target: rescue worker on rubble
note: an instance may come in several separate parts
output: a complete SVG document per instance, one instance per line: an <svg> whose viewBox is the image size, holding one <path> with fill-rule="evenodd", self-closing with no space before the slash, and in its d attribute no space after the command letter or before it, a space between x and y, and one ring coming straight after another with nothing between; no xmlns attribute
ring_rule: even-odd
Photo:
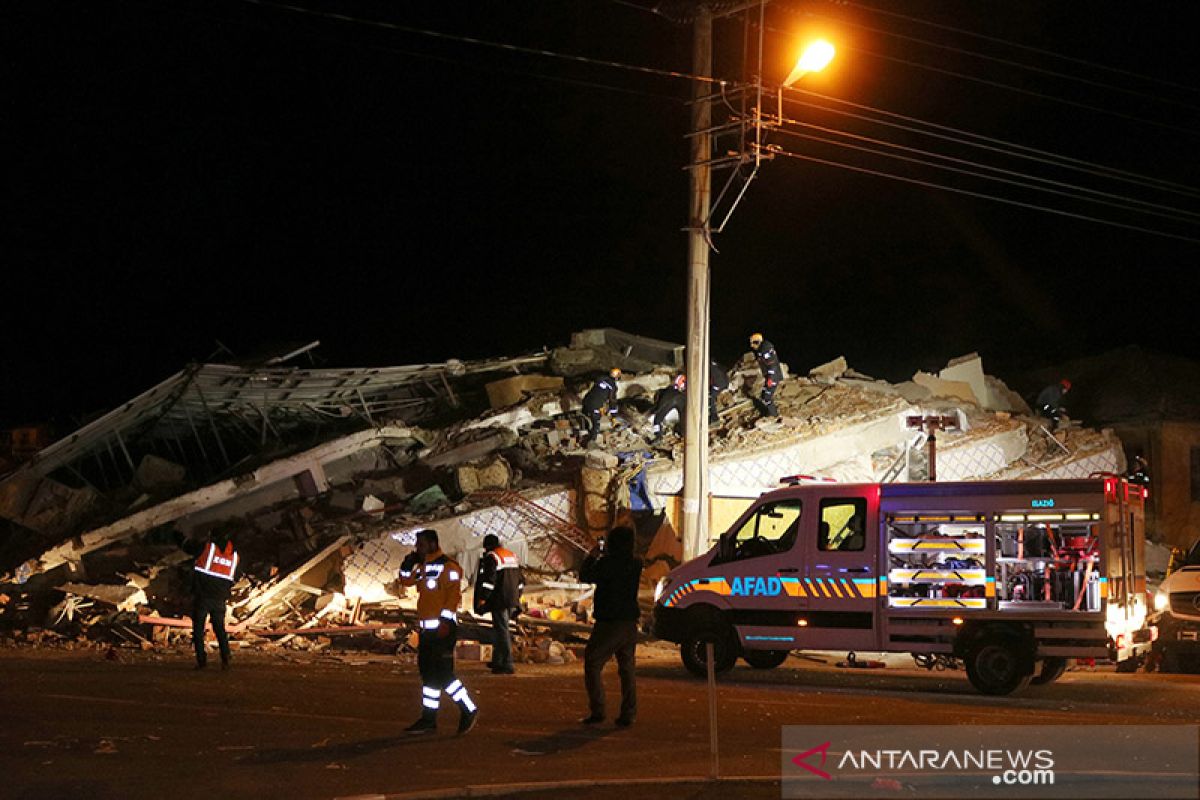
<svg viewBox="0 0 1200 800"><path fill-rule="evenodd" d="M239 557L228 529L221 527L202 540L179 539L182 549L194 558L192 569L192 636L197 670L207 668L207 655L205 645L206 622L210 619L218 644L222 671L230 668L230 647L225 624L227 603L236 575Z"/></svg>
<svg viewBox="0 0 1200 800"><path fill-rule="evenodd" d="M779 357L772 343L764 338L761 333L753 333L750 338L750 346L764 379L763 387L760 395L760 399L764 416L779 417L779 412L774 400L775 393L783 377Z"/></svg>
<svg viewBox="0 0 1200 800"><path fill-rule="evenodd" d="M651 441L656 440L663 434L665 421L672 410L677 413L677 427L682 424L686 411L686 376L682 374L674 378L673 384L660 392L653 412ZM711 361L709 367L708 421L710 426L718 425L720 421L717 411L719 393L729 388L728 374L717 362Z"/></svg>
<svg viewBox="0 0 1200 800"><path fill-rule="evenodd" d="M682 422L685 416L686 402L686 376L681 374L675 377L671 385L663 389L659 394L653 412L651 431L651 440L656 440L662 436L666 419L672 411L677 413L677 426Z"/></svg>
<svg viewBox="0 0 1200 800"><path fill-rule="evenodd" d="M615 656L620 680L622 701L616 724L624 728L633 724L637 711L635 668L640 611L638 593L643 563L634 555L634 531L628 527L617 527L589 553L580 567L579 576L582 582L596 584L593 609L594 625L585 650L584 661L585 686L588 694L590 714L581 720L582 724L593 725L604 721L606 713L606 701L602 673L607 662Z"/></svg>
<svg viewBox="0 0 1200 800"><path fill-rule="evenodd" d="M599 435L602 412L607 407L609 415L615 415L617 410L617 403L618 381L622 374L620 369L612 368L609 374L598 379L585 395L582 401L583 410L589 426L588 436L589 441L593 440Z"/></svg>
<svg viewBox="0 0 1200 800"><path fill-rule="evenodd" d="M1129 483L1144 486L1149 486L1150 482L1149 465L1147 460L1142 454L1137 454L1130 462L1125 476Z"/></svg>
<svg viewBox="0 0 1200 800"><path fill-rule="evenodd" d="M499 538L494 534L487 534L483 541L484 553L481 557L475 582L474 599L474 609L476 614L490 613L493 625L493 656L488 666L494 674L514 674L511 635L509 625L513 613L518 610L524 584L519 560L513 552L501 546Z"/></svg>
<svg viewBox="0 0 1200 800"><path fill-rule="evenodd" d="M728 390L730 383L727 371L715 361L710 361L709 370L709 423L711 427L720 423L718 412L718 398L721 392Z"/></svg>
<svg viewBox="0 0 1200 800"><path fill-rule="evenodd" d="M1063 398L1070 390L1072 385L1069 379L1063 378L1059 382L1045 387L1038 395L1035 402L1035 409L1039 415L1051 422L1051 430L1055 430L1066 410L1062 404Z"/></svg>
<svg viewBox="0 0 1200 800"><path fill-rule="evenodd" d="M404 558L400 571L400 583L404 586L416 586L418 594L417 608L419 623L418 666L422 684L422 716L405 730L410 734L428 734L436 731L436 723L442 692L460 707L458 734L465 734L474 727L479 712L461 681L455 676L454 651L457 634L457 611L461 596L462 568L441 551L436 531L425 529L417 532L415 550Z"/></svg>

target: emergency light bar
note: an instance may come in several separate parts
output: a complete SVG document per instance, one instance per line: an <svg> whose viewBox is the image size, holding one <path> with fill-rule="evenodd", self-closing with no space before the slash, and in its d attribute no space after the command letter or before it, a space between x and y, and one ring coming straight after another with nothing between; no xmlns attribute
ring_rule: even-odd
<svg viewBox="0 0 1200 800"><path fill-rule="evenodd" d="M836 478L820 477L809 475L792 475L780 478L779 483L788 486L796 486L806 482L820 482L837 483Z"/></svg>

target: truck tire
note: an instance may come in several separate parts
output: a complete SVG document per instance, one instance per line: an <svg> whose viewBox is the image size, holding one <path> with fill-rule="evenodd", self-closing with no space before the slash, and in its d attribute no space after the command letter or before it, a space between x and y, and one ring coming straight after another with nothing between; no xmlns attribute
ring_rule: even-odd
<svg viewBox="0 0 1200 800"><path fill-rule="evenodd" d="M750 666L756 669L772 669L783 664L789 655L789 651L781 650L747 650L743 652L742 657Z"/></svg>
<svg viewBox="0 0 1200 800"><path fill-rule="evenodd" d="M1143 661L1142 657L1135 656L1116 663L1116 672L1126 674L1131 673L1135 673L1141 665Z"/></svg>
<svg viewBox="0 0 1200 800"><path fill-rule="evenodd" d="M707 677L707 643L712 641L714 649L714 671L719 674L729 671L735 664L738 654L731 632L715 630L690 635L683 640L680 651L682 662L687 670L696 676Z"/></svg>
<svg viewBox="0 0 1200 800"><path fill-rule="evenodd" d="M982 637L973 644L965 660L968 677L972 685L983 694L994 695L1008 695L1026 688L1034 677L1029 650L1019 637L995 634Z"/></svg>
<svg viewBox="0 0 1200 800"><path fill-rule="evenodd" d="M1061 677L1065 673L1067 665L1067 659L1060 657L1049 657L1044 659L1040 671L1029 681L1034 685L1046 685L1052 683Z"/></svg>

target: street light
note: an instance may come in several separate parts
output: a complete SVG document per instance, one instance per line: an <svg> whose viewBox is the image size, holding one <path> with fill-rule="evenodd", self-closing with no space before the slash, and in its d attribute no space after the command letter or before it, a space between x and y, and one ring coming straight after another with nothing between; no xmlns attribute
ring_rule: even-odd
<svg viewBox="0 0 1200 800"><path fill-rule="evenodd" d="M783 120L782 97L783 88L789 87L806 74L823 70L832 60L836 53L835 47L825 39L817 39L806 46L792 71L782 83L778 91L778 118L781 125Z"/></svg>
<svg viewBox="0 0 1200 800"><path fill-rule="evenodd" d="M835 47L825 39L817 39L809 44L802 53L792 71L782 83L784 87L790 86L805 74L811 72L818 72L824 69L832 60L836 53Z"/></svg>
<svg viewBox="0 0 1200 800"><path fill-rule="evenodd" d="M709 382L709 263L710 233L708 222L711 209L711 168L712 148L710 87L696 81L692 106L691 131L690 203L688 251L687 385L684 430L684 478L682 492L683 551L686 559L700 554L708 543L707 495L708 463L708 429L706 407ZM693 73L707 78L712 73L712 31L713 13L707 4L700 4L694 20ZM795 67L779 89L779 125L783 122L781 90L806 74L819 71L829 64L835 54L835 47L824 39L817 39L804 49ZM762 122L762 79L758 83L760 109L756 114L760 138Z"/></svg>

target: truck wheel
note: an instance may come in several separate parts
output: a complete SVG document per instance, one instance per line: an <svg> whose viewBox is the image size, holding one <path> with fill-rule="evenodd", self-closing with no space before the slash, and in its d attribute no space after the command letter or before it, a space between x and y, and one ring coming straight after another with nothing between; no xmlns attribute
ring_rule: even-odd
<svg viewBox="0 0 1200 800"><path fill-rule="evenodd" d="M1126 674L1131 673L1135 673L1142 664L1142 658L1135 656L1130 658L1117 662L1116 667L1116 672Z"/></svg>
<svg viewBox="0 0 1200 800"><path fill-rule="evenodd" d="M991 635L983 638L973 645L966 658L966 670L971 684L982 693L990 695L1007 695L1027 687L1033 677L1030 661L1019 639L1013 637Z"/></svg>
<svg viewBox="0 0 1200 800"><path fill-rule="evenodd" d="M686 670L699 677L707 677L707 643L712 641L714 652L714 672L723 673L732 669L738 657L732 638L728 633L709 632L695 634L687 637L681 645L681 658Z"/></svg>
<svg viewBox="0 0 1200 800"><path fill-rule="evenodd" d="M749 650L743 652L742 657L750 666L756 669L772 669L781 665L788 657L790 651L778 650Z"/></svg>
<svg viewBox="0 0 1200 800"><path fill-rule="evenodd" d="M1064 674L1067 666L1067 659L1060 657L1048 657L1042 661L1041 669L1036 676L1032 677L1031 684L1036 685L1046 685L1054 682Z"/></svg>

